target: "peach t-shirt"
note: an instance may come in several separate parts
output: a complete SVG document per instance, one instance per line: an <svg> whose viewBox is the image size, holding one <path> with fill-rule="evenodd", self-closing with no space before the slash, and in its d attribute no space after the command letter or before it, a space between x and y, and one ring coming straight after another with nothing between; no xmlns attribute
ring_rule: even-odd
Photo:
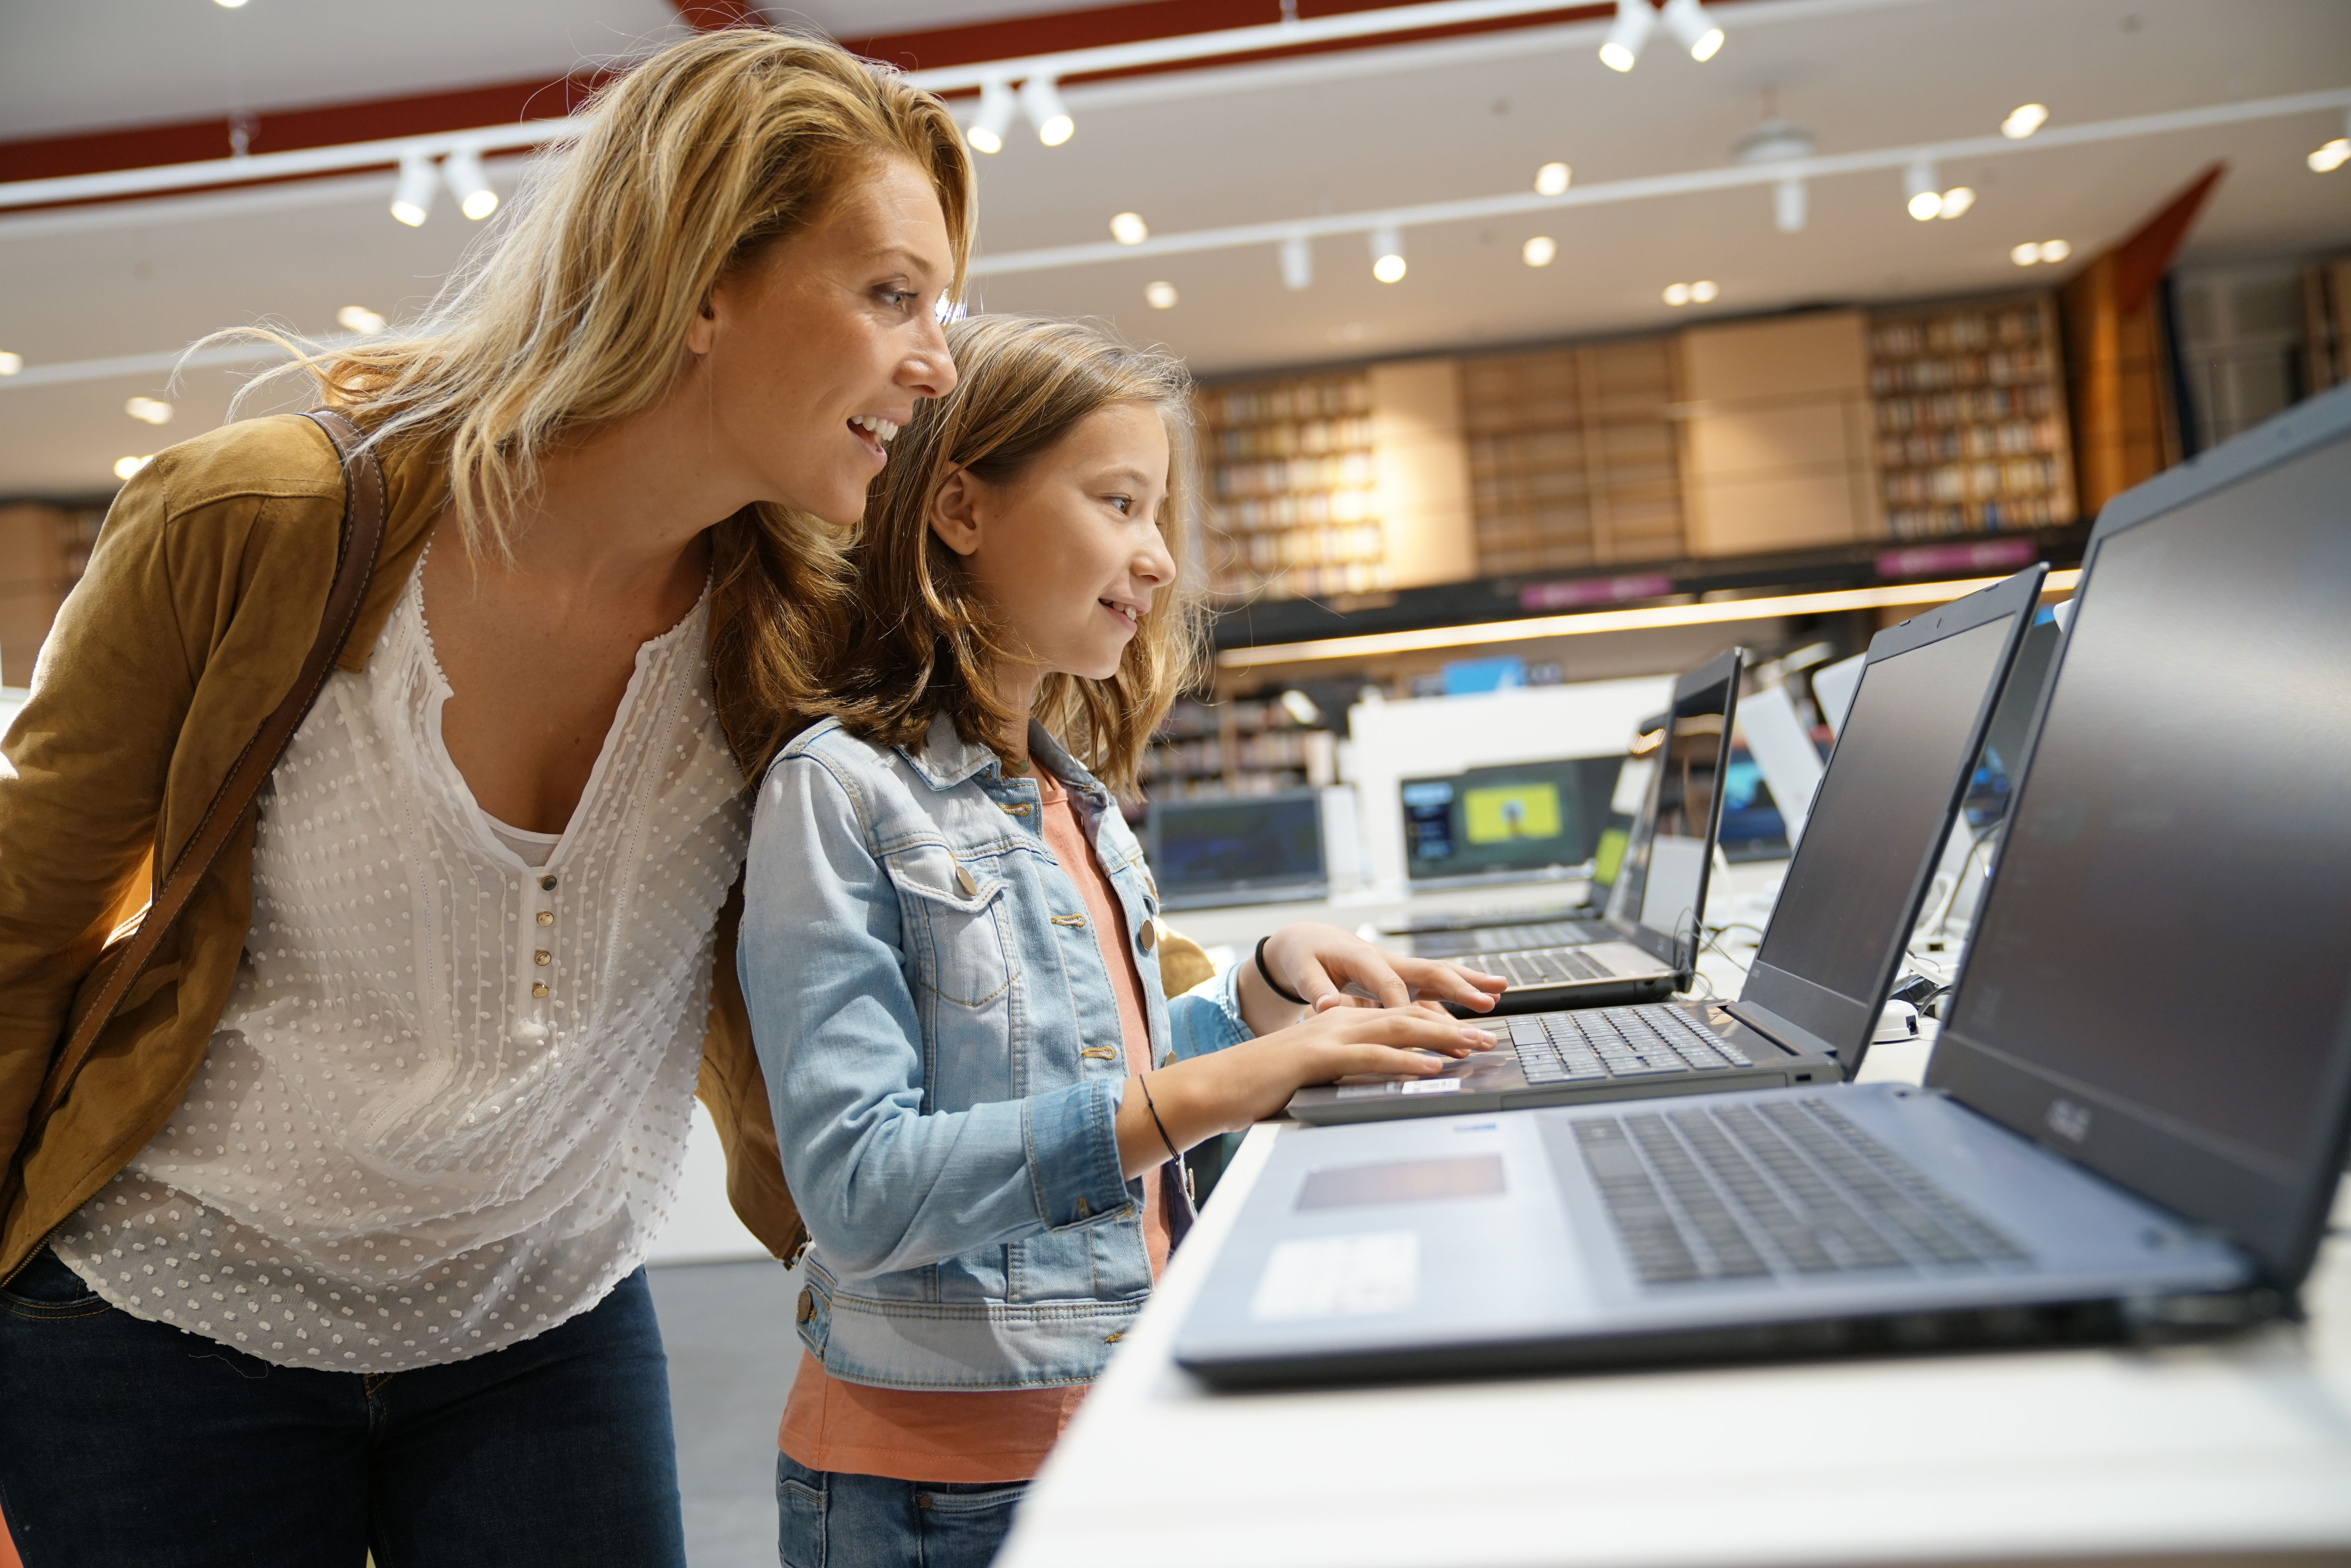
<svg viewBox="0 0 2351 1568"><path fill-rule="evenodd" d="M811 1469L938 1482L1013 1482L1030 1479L1086 1392L1086 1385L1030 1390L955 1392L896 1390L835 1379L805 1349L779 1425L779 1446L793 1460ZM1129 1076L1139 1076L1152 1067L1142 985L1116 897L1061 785L1041 771L1037 778L1045 798L1040 824L1046 845L1080 892L1113 985ZM1155 1281L1165 1268L1170 1247L1170 1228L1154 1181L1146 1178L1144 1235Z"/></svg>

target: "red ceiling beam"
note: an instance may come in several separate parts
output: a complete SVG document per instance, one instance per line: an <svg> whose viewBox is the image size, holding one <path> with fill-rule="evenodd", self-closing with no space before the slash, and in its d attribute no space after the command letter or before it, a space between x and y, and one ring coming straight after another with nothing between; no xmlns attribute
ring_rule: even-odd
<svg viewBox="0 0 2351 1568"><path fill-rule="evenodd" d="M841 40L858 53L908 69L934 68L1263 24L1280 19L1280 0L1133 0L1074 11ZM585 72L552 80L532 80L298 109L264 110L243 118L246 151L256 153L455 131L566 115L601 78ZM236 123L226 116L0 143L0 182L36 179L209 160L229 155ZM1584 4L1499 20L1262 51L1217 60L1186 61L1075 78L1092 80L1379 47L1598 18L1613 13L1613 4ZM670 0L684 19L700 28L766 24L758 8L740 0ZM1386 8L1396 0L1300 0L1299 15L1305 18Z"/></svg>

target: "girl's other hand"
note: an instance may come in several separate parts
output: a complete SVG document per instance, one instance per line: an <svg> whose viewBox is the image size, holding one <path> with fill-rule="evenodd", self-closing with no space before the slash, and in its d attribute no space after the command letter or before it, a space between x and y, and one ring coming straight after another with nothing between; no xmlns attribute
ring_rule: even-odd
<svg viewBox="0 0 2351 1568"><path fill-rule="evenodd" d="M1383 1008L1403 1008L1420 1001L1452 1002L1479 1012L1491 1010L1495 998L1508 988L1508 979L1453 962L1409 957L1389 952L1336 926L1302 921L1280 927L1267 942L1264 959L1275 977L1315 1010L1352 1005L1346 991L1351 985Z"/></svg>

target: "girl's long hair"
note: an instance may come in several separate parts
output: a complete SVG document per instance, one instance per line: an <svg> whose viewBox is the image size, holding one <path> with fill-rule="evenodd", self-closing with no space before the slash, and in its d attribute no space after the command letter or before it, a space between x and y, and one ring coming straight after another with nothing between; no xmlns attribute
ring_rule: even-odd
<svg viewBox="0 0 2351 1568"><path fill-rule="evenodd" d="M273 376L308 373L322 397L385 444L425 443L440 450L453 512L467 549L477 557L507 555L509 524L536 492L539 459L557 443L649 407L667 391L685 364L684 332L717 281L819 221L843 185L890 158L911 160L935 186L953 251L952 298L960 297L973 223L972 173L959 131L946 106L892 71L820 40L738 27L700 36L662 49L601 89L580 113L587 128L569 148L538 161L515 202L419 319L359 342L323 349L247 329L220 336L269 336L298 353ZM834 636L844 612L837 532L814 517L760 503L714 528L714 661L724 720L743 760L756 765L778 746L810 688L812 652Z"/></svg>
<svg viewBox="0 0 2351 1568"><path fill-rule="evenodd" d="M954 322L946 331L960 381L947 398L919 403L870 494L863 524L849 556L856 614L823 671L811 712L837 716L851 731L884 745L919 746L935 716L948 714L964 740L1002 751L1010 715L987 675L1015 654L959 558L929 528L934 498L958 468L996 486L1009 483L1092 413L1117 403L1144 403L1157 411L1169 434L1172 470L1159 523L1178 571L1175 581L1156 593L1113 675L1098 681L1055 673L1040 683L1033 713L1091 772L1116 789L1133 791L1144 746L1177 695L1198 680L1204 666L1204 604L1192 503L1191 382L1181 362L1162 351L1134 348L1091 322L986 315Z"/></svg>

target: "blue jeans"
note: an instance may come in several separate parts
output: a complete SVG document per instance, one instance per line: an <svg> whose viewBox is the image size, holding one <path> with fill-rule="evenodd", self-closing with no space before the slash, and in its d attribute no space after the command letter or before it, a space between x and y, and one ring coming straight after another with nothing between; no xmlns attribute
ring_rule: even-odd
<svg viewBox="0 0 2351 1568"><path fill-rule="evenodd" d="M371 1550L378 1568L494 1564L500 1568L684 1568L683 1530L664 1358L644 1271L638 1270L591 1311L527 1342L447 1365L378 1375L275 1366L190 1333L133 1318L110 1306L45 1249L0 1291L0 1507L27 1568L359 1568Z"/></svg>
<svg viewBox="0 0 2351 1568"><path fill-rule="evenodd" d="M778 1550L781 1568L987 1568L1008 1534L1014 1511L1029 1483L926 1483L851 1473L813 1471L778 1453Z"/></svg>

